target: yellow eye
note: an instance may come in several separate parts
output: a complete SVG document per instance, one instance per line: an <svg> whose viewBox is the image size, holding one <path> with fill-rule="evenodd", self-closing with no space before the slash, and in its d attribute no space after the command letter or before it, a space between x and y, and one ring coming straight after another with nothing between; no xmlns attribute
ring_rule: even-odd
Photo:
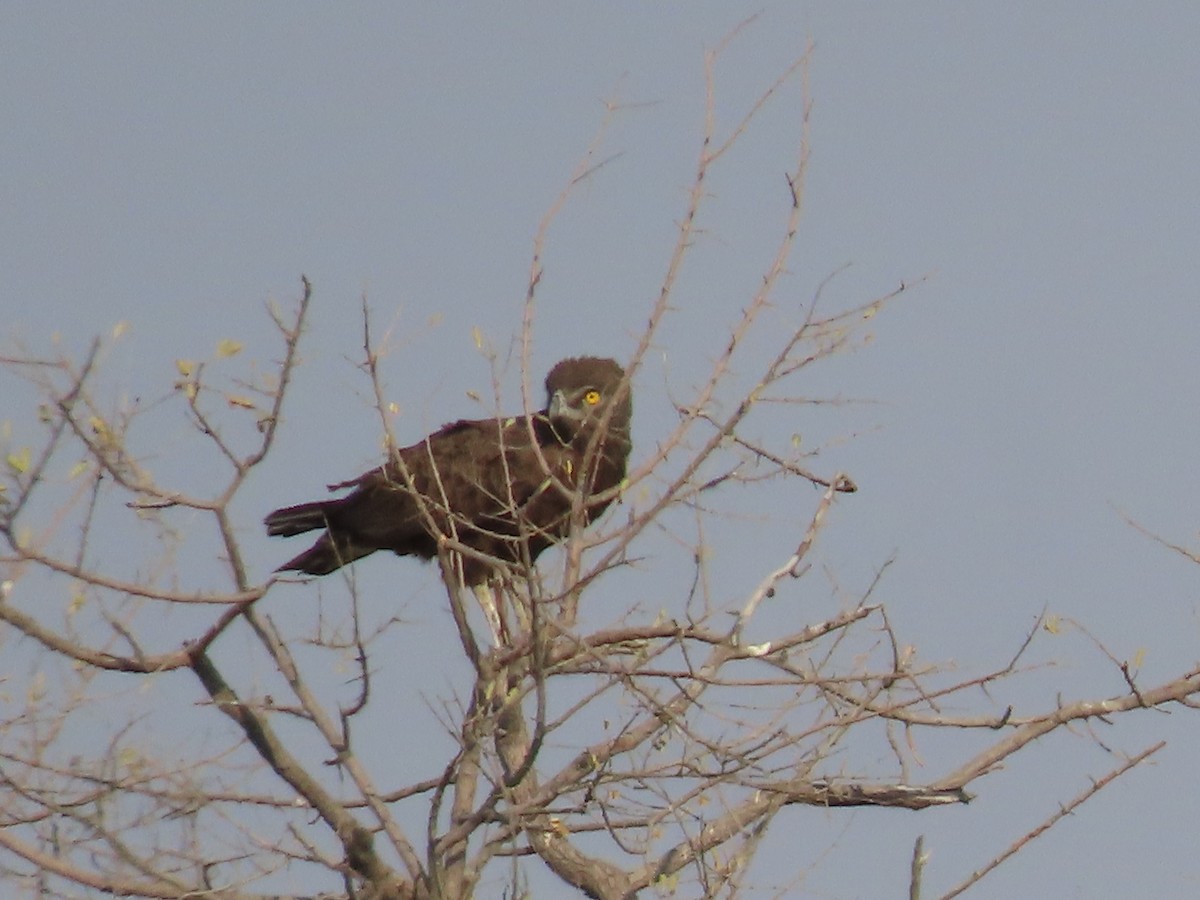
<svg viewBox="0 0 1200 900"><path fill-rule="evenodd" d="M584 396L584 401L587 405L591 405L593 406L599 403L601 399L601 393L593 389L588 391Z"/></svg>

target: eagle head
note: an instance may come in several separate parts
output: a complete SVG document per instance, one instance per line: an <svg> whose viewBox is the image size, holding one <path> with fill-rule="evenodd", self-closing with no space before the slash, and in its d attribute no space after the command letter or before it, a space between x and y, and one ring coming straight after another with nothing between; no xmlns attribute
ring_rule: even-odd
<svg viewBox="0 0 1200 900"><path fill-rule="evenodd" d="M562 360L548 374L545 385L548 397L547 415L555 432L564 443L571 443L593 423L599 422L613 403L624 374L623 369L612 359L592 357L579 357ZM628 434L631 412L631 403L628 388L608 420L608 431Z"/></svg>

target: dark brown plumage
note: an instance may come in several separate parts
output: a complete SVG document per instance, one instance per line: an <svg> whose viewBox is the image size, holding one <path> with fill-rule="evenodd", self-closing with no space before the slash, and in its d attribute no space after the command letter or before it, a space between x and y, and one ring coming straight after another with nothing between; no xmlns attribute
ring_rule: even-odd
<svg viewBox="0 0 1200 900"><path fill-rule="evenodd" d="M481 584L498 565L531 560L569 532L572 497L576 490L588 498L617 487L624 478L630 446L631 399L627 387L620 399L616 397L624 370L612 359L583 357L561 360L546 377L547 407L531 417L532 430L541 458L531 441L526 417L459 421L443 427L416 444L397 451L393 459L355 479L331 486L331 490L354 487L348 496L274 510L264 519L269 535L290 536L322 528L327 530L313 546L279 568L320 576L380 549L431 560L443 536L477 552L461 554L463 583L469 586ZM611 493L585 506L585 522L598 517L614 498ZM607 428L592 446L593 437L607 416Z"/></svg>

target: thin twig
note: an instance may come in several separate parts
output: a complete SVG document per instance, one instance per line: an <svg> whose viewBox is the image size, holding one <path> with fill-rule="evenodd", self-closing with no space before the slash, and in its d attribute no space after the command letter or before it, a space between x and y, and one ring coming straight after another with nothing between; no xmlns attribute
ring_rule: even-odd
<svg viewBox="0 0 1200 900"><path fill-rule="evenodd" d="M1022 836L1005 850L942 896L939 900L947 900L960 895L1000 865L1015 855L1031 842L1045 833L1118 778L1166 746L1166 741L1160 741L1126 761L1090 786L1033 829Z"/></svg>

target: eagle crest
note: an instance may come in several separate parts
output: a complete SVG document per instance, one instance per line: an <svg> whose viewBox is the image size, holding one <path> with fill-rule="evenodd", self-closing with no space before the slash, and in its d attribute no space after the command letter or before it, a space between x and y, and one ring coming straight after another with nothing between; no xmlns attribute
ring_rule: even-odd
<svg viewBox="0 0 1200 900"><path fill-rule="evenodd" d="M280 508L264 518L269 536L290 536L323 528L323 535L308 549L278 568L322 576L379 549L431 560L443 540L459 546L463 584L480 586L496 568L530 561L569 533L573 496L583 494L585 524L605 511L625 475L630 443L631 398L628 387L621 389L624 370L612 359L579 356L556 363L546 378L547 407L531 416L457 421L394 453L390 460L354 479L330 486L331 490L354 488L344 497Z"/></svg>

